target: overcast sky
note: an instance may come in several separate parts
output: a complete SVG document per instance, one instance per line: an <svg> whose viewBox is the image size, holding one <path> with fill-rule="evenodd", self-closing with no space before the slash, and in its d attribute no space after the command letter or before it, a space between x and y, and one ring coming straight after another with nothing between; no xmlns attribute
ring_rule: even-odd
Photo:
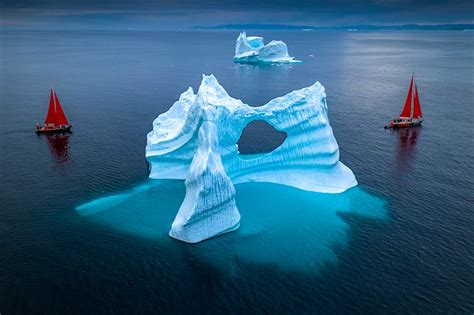
<svg viewBox="0 0 474 315"><path fill-rule="evenodd" d="M2 28L44 29L181 29L196 26L209 26L223 24L262 23L325 26L360 24L403 24L414 23L423 24L446 23L472 23L474 16L474 0L454 0L450 1L432 0L336 0L332 1L308 0L297 1L287 0L233 0L229 1L207 0L200 1L184 0L160 0L156 1L142 0L133 1L117 0L98 1L86 0L0 0Z"/></svg>

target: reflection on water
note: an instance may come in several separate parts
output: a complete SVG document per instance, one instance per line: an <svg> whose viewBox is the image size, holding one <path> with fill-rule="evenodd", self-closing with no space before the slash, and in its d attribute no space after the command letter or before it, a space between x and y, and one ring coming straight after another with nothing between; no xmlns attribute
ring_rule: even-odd
<svg viewBox="0 0 474 315"><path fill-rule="evenodd" d="M58 133L60 134L43 135L45 136L52 156L58 165L62 165L66 163L69 159L70 139L69 140L70 134L64 133Z"/></svg>
<svg viewBox="0 0 474 315"><path fill-rule="evenodd" d="M193 245L182 243L168 237L168 232L184 196L185 190L184 181L147 180L149 181L123 193L97 199L75 208L79 214L86 216L92 221L132 236L144 237L154 241L168 251L182 250L183 254L192 255L192 260L204 262L215 267L234 268L232 265L241 260L264 265L269 264L283 269L317 273L326 263L337 263L335 248L344 248L348 240L349 225L341 218L340 213L350 213L377 220L385 220L387 216L385 200L370 194L357 186L341 194L324 194L308 192L280 185L261 183L249 183L237 185L237 204L242 216L240 228L236 231Z"/></svg>
<svg viewBox="0 0 474 315"><path fill-rule="evenodd" d="M406 174L414 169L414 163L416 155L416 147L421 129L421 127L414 127L408 128L395 129L394 132L398 133L398 141L396 161L397 172L401 174Z"/></svg>

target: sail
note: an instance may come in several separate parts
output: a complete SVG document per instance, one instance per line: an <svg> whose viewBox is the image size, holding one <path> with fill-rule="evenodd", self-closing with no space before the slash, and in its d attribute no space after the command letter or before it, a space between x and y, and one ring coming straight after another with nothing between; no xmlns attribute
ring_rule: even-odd
<svg viewBox="0 0 474 315"><path fill-rule="evenodd" d="M405 103L404 107L401 114L400 113L400 117L411 117L411 107L412 99L413 81L413 77L412 77L410 85L409 90Z"/></svg>
<svg viewBox="0 0 474 315"><path fill-rule="evenodd" d="M45 120L45 125L52 124L54 124L56 120L56 113L54 103L55 102L54 97L54 93L52 88L51 91L49 104L48 111Z"/></svg>
<svg viewBox="0 0 474 315"><path fill-rule="evenodd" d="M419 99L417 86L415 83L415 88L414 103L413 118L420 118L423 116L422 113Z"/></svg>
<svg viewBox="0 0 474 315"><path fill-rule="evenodd" d="M56 106L56 115L55 122L57 126L68 125L68 121L63 111L56 93L54 93L55 100Z"/></svg>

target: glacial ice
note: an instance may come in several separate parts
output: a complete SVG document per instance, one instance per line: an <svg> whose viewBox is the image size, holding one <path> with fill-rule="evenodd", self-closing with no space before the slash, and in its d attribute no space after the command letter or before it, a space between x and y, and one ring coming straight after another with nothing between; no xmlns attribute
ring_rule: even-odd
<svg viewBox="0 0 474 315"><path fill-rule="evenodd" d="M339 161L339 149L327 116L326 94L323 86L318 81L313 85L274 99L261 107L253 107L229 96L213 75L204 76L197 94L190 87L168 111L158 116L153 123L153 129L147 136L146 157L150 166L150 179L185 179L186 196L171 227L170 236L186 242L195 243L219 234L237 229L240 221L240 216L235 203L235 184L249 182L264 182L281 184L309 191L328 193L340 193L358 184L351 170ZM237 142L244 128L253 120L263 120L277 129L286 133L287 137L280 146L271 152L251 158L240 158Z"/></svg>
<svg viewBox="0 0 474 315"><path fill-rule="evenodd" d="M301 62L289 56L287 46L283 41L272 41L266 45L264 45L263 37L253 36L247 37L245 31L239 34L236 43L234 61L240 63L290 63Z"/></svg>
<svg viewBox="0 0 474 315"><path fill-rule="evenodd" d="M209 121L204 118L198 132L198 139L199 145L190 166L188 175L185 182L186 186L186 196L173 223L170 233L172 237L194 243L221 233L237 229L240 221L240 216L235 203L235 189L230 178L226 174L222 163L219 146L217 127L211 116Z"/></svg>

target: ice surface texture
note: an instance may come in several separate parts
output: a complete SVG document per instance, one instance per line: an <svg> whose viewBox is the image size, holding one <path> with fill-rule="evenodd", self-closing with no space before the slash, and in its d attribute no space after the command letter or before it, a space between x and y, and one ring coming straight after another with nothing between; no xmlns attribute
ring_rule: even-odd
<svg viewBox="0 0 474 315"><path fill-rule="evenodd" d="M358 184L351 170L339 161L339 149L327 116L326 94L322 85L318 82L311 86L274 99L261 107L252 107L229 96L213 75L204 77L196 95L190 87L168 111L158 116L153 123L153 129L147 136L146 157L150 165L150 179L186 179L186 195L170 231L170 236L183 241L193 243L238 228L240 216L235 204L235 193L234 184L248 182L268 182L286 185L314 192L335 193L342 192ZM286 133L287 137L280 146L271 152L251 158L240 158L237 143L244 128L251 122L262 119L277 129Z"/></svg>
<svg viewBox="0 0 474 315"><path fill-rule="evenodd" d="M236 41L235 54L234 61L241 63L290 63L301 62L289 56L287 46L284 42L274 40L264 46L263 38L255 36L247 37L245 32L241 32Z"/></svg>

